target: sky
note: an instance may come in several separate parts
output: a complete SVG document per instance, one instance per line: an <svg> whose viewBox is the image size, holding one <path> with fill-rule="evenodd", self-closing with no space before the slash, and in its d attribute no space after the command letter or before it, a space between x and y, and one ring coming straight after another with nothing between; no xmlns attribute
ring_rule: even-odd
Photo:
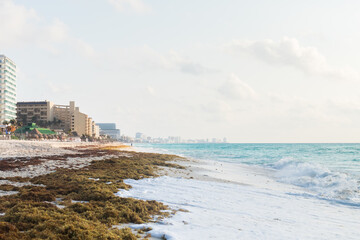
<svg viewBox="0 0 360 240"><path fill-rule="evenodd" d="M115 122L123 134L133 136L137 131L155 137L178 136L197 139L226 138L231 142L360 142L360 33L358 29L360 22L360 2L347 0L289 1L285 0L261 1L223 0L174 0L170 1L158 0L0 0L0 52L15 61L18 71L18 101L35 101L48 100L58 104L66 104L73 99L81 111L89 115L97 122Z"/></svg>

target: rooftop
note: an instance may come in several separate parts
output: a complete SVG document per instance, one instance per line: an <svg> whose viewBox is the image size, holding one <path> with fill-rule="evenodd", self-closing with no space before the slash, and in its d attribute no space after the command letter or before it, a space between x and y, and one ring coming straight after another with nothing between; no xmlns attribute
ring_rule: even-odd
<svg viewBox="0 0 360 240"><path fill-rule="evenodd" d="M46 101L46 100L44 101L39 101L25 102L17 102L17 105L37 105L46 104L50 101Z"/></svg>

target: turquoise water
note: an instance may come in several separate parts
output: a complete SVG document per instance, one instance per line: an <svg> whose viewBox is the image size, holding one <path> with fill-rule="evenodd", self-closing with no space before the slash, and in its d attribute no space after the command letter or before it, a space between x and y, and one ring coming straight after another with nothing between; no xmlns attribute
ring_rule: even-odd
<svg viewBox="0 0 360 240"><path fill-rule="evenodd" d="M197 159L204 159L228 162L270 166L275 163L284 159L303 162L317 163L336 171L340 171L360 175L360 144L234 144L226 143L224 144L137 144L136 146L148 148L161 149L166 150L172 153L181 155Z"/></svg>
<svg viewBox="0 0 360 240"><path fill-rule="evenodd" d="M267 169L276 171L273 177L278 181L306 188L317 193L322 197L340 199L360 203L360 144L232 144L228 143L220 144L135 144L135 147L151 149L157 151L175 154L197 159L211 160L216 161L261 166Z"/></svg>

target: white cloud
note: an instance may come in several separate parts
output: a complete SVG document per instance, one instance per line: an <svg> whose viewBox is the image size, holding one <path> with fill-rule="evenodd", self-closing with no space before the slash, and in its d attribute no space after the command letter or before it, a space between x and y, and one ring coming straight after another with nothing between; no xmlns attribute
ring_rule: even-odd
<svg viewBox="0 0 360 240"><path fill-rule="evenodd" d="M73 45L77 50L79 53L86 57L90 58L96 56L96 52L94 48L88 43L80 39L73 38L71 41Z"/></svg>
<svg viewBox="0 0 360 240"><path fill-rule="evenodd" d="M316 101L311 100L297 96L284 95L272 93L268 93L263 100L264 104L263 109L263 113L268 112L269 114L273 114L283 119L287 119L288 123L291 123L296 126L303 126L305 125L309 127L320 126L331 126L345 124L349 124L351 121L348 114L343 114L343 111L350 111L357 114L360 118L359 104L353 104L359 101L354 100L352 101L334 101L330 99L324 99Z"/></svg>
<svg viewBox="0 0 360 240"><path fill-rule="evenodd" d="M28 9L23 6L14 4L12 0L0 0L0 26L1 32L0 45L10 45L17 44L20 39L27 40L28 36L34 31L34 24L39 23L39 18L36 13L33 9Z"/></svg>
<svg viewBox="0 0 360 240"><path fill-rule="evenodd" d="M201 64L190 62L182 62L184 63L179 63L180 70L181 72L195 75L199 75L207 72L207 69L203 66Z"/></svg>
<svg viewBox="0 0 360 240"><path fill-rule="evenodd" d="M171 62L173 66L183 73L187 74L198 75L204 74L206 73L215 72L215 71L206 67L199 63L193 61L187 58L180 56L177 52L173 51L171 51L168 56L166 56L168 62Z"/></svg>
<svg viewBox="0 0 360 240"><path fill-rule="evenodd" d="M147 85L146 90L150 95L154 96L155 95L155 91L153 87L149 86L148 87Z"/></svg>
<svg viewBox="0 0 360 240"><path fill-rule="evenodd" d="M57 42L61 42L67 40L68 36L68 29L66 25L58 19L55 19L51 25L46 27L44 32L46 33L47 37L53 41Z"/></svg>
<svg viewBox="0 0 360 240"><path fill-rule="evenodd" d="M256 98L256 94L254 90L248 85L242 81L234 74L233 74L218 88L218 92L220 93L227 98L232 99L243 99L241 100L248 99L254 99Z"/></svg>
<svg viewBox="0 0 360 240"><path fill-rule="evenodd" d="M144 3L143 1L139 0L108 0L109 3L113 6L119 11L121 12L128 11L133 11L137 13L146 13L151 11L151 8Z"/></svg>
<svg viewBox="0 0 360 240"><path fill-rule="evenodd" d="M70 36L67 25L58 19L54 19L50 21L39 16L35 10L16 3L12 0L0 0L0 27L1 31L0 44L1 48L27 46L38 47L46 50L53 54L59 54L64 46L73 48L74 49L85 56L93 55L94 51L90 45L80 39Z"/></svg>
<svg viewBox="0 0 360 240"><path fill-rule="evenodd" d="M272 40L251 41L241 40L233 41L227 48L233 53L242 52L247 53L261 60L271 64L277 64L291 66L302 71L307 74L314 75L319 75L327 78L342 79L359 79L359 74L355 70L348 68L343 68L333 67L329 65L326 58L314 47L305 47L300 45L297 39L286 37L277 42Z"/></svg>
<svg viewBox="0 0 360 240"><path fill-rule="evenodd" d="M56 84L53 82L49 81L48 83L47 81L47 85L51 92L54 93L58 94L59 93L63 94L66 93L70 92L72 88L70 86L61 84Z"/></svg>
<svg viewBox="0 0 360 240"><path fill-rule="evenodd" d="M209 102L200 106L200 110L206 114L206 120L212 122L221 122L226 121L224 122L229 122L233 121L237 112L230 104L222 100L213 100Z"/></svg>
<svg viewBox="0 0 360 240"><path fill-rule="evenodd" d="M132 70L138 72L162 70L171 71L177 71L186 74L194 75L198 75L215 72L217 70L213 70L201 64L189 59L182 56L174 51L170 51L166 53L159 52L148 46L142 46L131 48L112 48L97 57L104 59L100 62L108 67L115 69L119 69L119 66L128 70Z"/></svg>

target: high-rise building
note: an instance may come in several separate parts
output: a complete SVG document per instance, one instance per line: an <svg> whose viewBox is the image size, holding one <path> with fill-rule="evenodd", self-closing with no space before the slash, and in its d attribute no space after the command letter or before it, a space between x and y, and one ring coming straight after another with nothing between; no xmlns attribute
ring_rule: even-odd
<svg viewBox="0 0 360 240"><path fill-rule="evenodd" d="M140 132L137 132L135 135L135 139L143 139L144 138L144 134Z"/></svg>
<svg viewBox="0 0 360 240"><path fill-rule="evenodd" d="M54 105L54 118L58 119L59 120L64 124L63 127L67 133L68 131L72 132L75 132L80 136L84 135L93 136L92 129L92 120L91 118L90 120L88 115L81 112L80 111L79 107L75 107L75 103L74 101L70 101L69 105Z"/></svg>
<svg viewBox="0 0 360 240"><path fill-rule="evenodd" d="M16 118L16 66L14 62L4 55L0 55L0 125L4 120L8 121Z"/></svg>
<svg viewBox="0 0 360 240"><path fill-rule="evenodd" d="M120 139L120 130L116 128L116 124L114 123L97 123L100 129L100 135L107 135L116 140Z"/></svg>

